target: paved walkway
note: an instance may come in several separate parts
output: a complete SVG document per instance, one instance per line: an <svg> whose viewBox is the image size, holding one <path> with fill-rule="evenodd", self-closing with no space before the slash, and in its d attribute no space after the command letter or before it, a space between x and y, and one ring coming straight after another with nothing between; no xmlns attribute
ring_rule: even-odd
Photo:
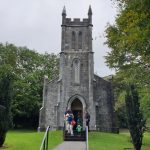
<svg viewBox="0 0 150 150"><path fill-rule="evenodd" d="M62 143L52 150L86 150L86 143L81 141L82 142L78 141L66 141Z"/></svg>

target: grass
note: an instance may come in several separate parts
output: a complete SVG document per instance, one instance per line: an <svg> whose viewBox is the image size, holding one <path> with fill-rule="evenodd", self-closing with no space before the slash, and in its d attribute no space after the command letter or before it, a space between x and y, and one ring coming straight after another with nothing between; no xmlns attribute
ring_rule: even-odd
<svg viewBox="0 0 150 150"><path fill-rule="evenodd" d="M119 135L117 134L103 133L94 132L89 134L89 149L92 150L99 150L97 149L104 150L123 150L123 148L130 148L132 147L132 143L131 145L128 138L128 135L124 134L119 134Z"/></svg>
<svg viewBox="0 0 150 150"><path fill-rule="evenodd" d="M127 131L124 131L119 134L115 134L98 132L90 132L89 135L89 150L122 150L125 148L133 148L133 147L130 141L129 134ZM7 137L3 148L0 148L0 150L38 150L42 141L44 135L44 131L39 133L35 131L20 130L16 130L14 131L10 131L7 133ZM51 150L57 145L63 141L62 131L50 131L49 136L49 150ZM145 133L144 136L142 148L141 150L150 150L150 133Z"/></svg>
<svg viewBox="0 0 150 150"><path fill-rule="evenodd" d="M100 132L91 132L89 135L89 150L124 150L124 148L131 148L133 150L133 146L130 141L130 137L128 132L122 132L119 134L104 133ZM140 150L150 150L150 133L145 133L144 135L142 149Z"/></svg>
<svg viewBox="0 0 150 150"><path fill-rule="evenodd" d="M21 130L19 131L9 131L7 134L6 140L3 148L0 148L0 150L38 150L40 147L44 134L44 132L30 131L25 130ZM50 150L63 141L62 134L62 132L60 131L51 131L49 134L49 150Z"/></svg>

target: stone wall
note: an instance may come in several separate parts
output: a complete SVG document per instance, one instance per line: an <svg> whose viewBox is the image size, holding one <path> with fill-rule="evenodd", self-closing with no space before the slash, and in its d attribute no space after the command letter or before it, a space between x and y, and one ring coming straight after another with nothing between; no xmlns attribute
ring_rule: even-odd
<svg viewBox="0 0 150 150"><path fill-rule="evenodd" d="M113 119L114 115L113 100L113 95L112 91L111 82L106 81L103 79L95 75L94 92L95 107L96 111L96 124L97 130L105 131L109 131L109 132L113 130L116 126L115 127L113 123L114 117Z"/></svg>
<svg viewBox="0 0 150 150"><path fill-rule="evenodd" d="M49 82L47 78L44 83L43 98L43 105L40 111L39 127L42 129L40 129L41 131L44 127L46 129L47 126L50 125L52 130L57 128L57 117L58 119L57 112L57 107L58 103L57 105L58 93L58 82L57 84L58 78L55 79Z"/></svg>

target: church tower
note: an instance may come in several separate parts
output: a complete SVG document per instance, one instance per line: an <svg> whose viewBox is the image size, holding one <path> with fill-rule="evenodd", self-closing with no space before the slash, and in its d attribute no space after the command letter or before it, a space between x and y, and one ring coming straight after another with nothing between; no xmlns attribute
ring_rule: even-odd
<svg viewBox="0 0 150 150"><path fill-rule="evenodd" d="M94 73L94 69L92 45L92 12L91 7L89 7L88 16L88 18L82 20L82 22L78 17L71 21L71 18L66 18L66 13L65 6L62 13L62 38L60 58L60 79L62 83L62 90L63 94L61 98L62 103L63 101L64 107L70 108L73 111L75 116L79 111L83 116L86 109L90 112L91 116L91 124L95 125L95 113L93 107L93 87Z"/></svg>
<svg viewBox="0 0 150 150"><path fill-rule="evenodd" d="M90 5L88 12L88 17L81 20L78 18L73 19L65 17L67 16L65 7L63 8L62 15L62 22L61 29L62 27L61 38L60 66L60 71L59 76L52 80L50 82L47 77L44 78L43 99L43 104L40 110L39 125L39 130L45 129L49 124L51 127L51 129L59 129L63 128L64 124L64 113L67 109L71 109L74 115L76 122L79 114L83 121L82 125L84 130L85 124L85 119L84 115L86 110L90 115L90 130L96 130L112 132L116 131L115 117L113 109L113 94L111 82L104 79L94 74L94 67L92 43L92 10Z"/></svg>

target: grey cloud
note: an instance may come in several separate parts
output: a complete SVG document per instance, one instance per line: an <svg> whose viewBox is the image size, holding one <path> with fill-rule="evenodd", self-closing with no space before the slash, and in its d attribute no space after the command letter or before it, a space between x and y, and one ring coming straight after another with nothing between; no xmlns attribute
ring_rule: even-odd
<svg viewBox="0 0 150 150"><path fill-rule="evenodd" d="M109 75L115 71L110 71L104 62L105 61L103 57L109 49L103 45L104 40L103 36L105 28L107 22L113 23L116 12L115 7L112 7L111 0L69 0L10 0L0 0L0 42L6 43L6 41L12 43L16 44L18 46L26 46L32 49L34 49L41 53L47 52L52 53L52 52L58 54L61 48L61 15L62 9L65 4L67 12L67 17L74 18L86 18L87 16L88 8L91 3L93 14L93 50L95 53L95 71L101 76Z"/></svg>

